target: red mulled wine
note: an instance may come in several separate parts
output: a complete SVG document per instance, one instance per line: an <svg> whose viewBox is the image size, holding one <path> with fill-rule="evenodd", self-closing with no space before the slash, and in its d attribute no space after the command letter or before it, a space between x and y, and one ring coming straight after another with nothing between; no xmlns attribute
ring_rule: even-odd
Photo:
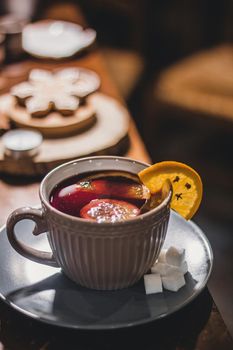
<svg viewBox="0 0 233 350"><path fill-rule="evenodd" d="M50 197L50 204L60 211L72 216L79 217L93 221L102 222L113 222L127 220L132 218L140 214L140 209L149 197L149 190L143 185L142 185L136 175L125 172L105 171L104 172L88 173L71 177L56 185L52 191Z"/></svg>

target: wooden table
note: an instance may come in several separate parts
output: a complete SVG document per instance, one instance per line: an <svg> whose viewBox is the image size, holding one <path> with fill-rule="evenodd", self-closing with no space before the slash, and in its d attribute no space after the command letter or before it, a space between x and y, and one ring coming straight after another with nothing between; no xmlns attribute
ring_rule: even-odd
<svg viewBox="0 0 233 350"><path fill-rule="evenodd" d="M101 331L95 332L66 330L46 325L30 319L15 311L0 301L0 350L13 349L21 350L34 349L39 349L43 350L50 349L117 349L121 348L156 349L170 349L229 350L233 350L233 342L207 288L193 302L180 311L165 319L142 326L123 330L105 332ZM19 206L39 204L38 189L40 179L18 178L2 176L0 183L0 223L4 224L9 213ZM99 50L95 50L80 59L80 64L95 70L100 74L102 81L101 91L121 101L119 94L106 69L103 59ZM129 131L130 147L125 155L149 163L150 159L133 121L131 119Z"/></svg>

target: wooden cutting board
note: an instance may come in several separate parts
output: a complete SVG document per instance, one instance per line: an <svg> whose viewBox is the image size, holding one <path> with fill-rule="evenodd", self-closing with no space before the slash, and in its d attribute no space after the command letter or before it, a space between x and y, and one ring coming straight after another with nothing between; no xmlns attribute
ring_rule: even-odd
<svg viewBox="0 0 233 350"><path fill-rule="evenodd" d="M19 175L44 175L53 168L58 165L73 159L93 155L103 154L120 155L124 153L128 145L128 139L129 115L127 109L116 100L108 96L101 93L96 93L88 97L96 112L96 122L91 128L79 134L64 138L50 139L45 139L41 145L39 153L33 159L15 160L4 156L4 147L0 138L0 172L5 173Z"/></svg>
<svg viewBox="0 0 233 350"><path fill-rule="evenodd" d="M89 98L87 96L85 105L80 106L75 113L70 116L64 116L60 113L56 111L50 112L46 117L42 118L38 118L32 117L25 107L21 106L17 104L14 97L9 94L5 94L0 97L0 110L4 115L4 111L8 116L9 121L13 122L16 127L23 128L28 128L40 131L45 138L52 138L65 137L79 133L80 133L89 128L95 123L96 119L95 110L93 105L89 102ZM6 112L5 110L7 103L9 105Z"/></svg>

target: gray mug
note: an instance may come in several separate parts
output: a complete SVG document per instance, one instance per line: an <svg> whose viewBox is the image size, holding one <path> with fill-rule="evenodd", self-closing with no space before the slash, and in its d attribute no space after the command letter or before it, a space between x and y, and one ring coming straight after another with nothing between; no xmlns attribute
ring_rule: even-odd
<svg viewBox="0 0 233 350"><path fill-rule="evenodd" d="M15 210L9 217L7 223L7 233L9 241L14 249L23 256L33 261L51 266L59 266L70 279L83 286L94 289L105 290L119 289L130 286L139 280L150 268L158 257L166 235L170 212L171 190L159 206L130 220L112 223L107 222L99 223L68 215L52 207L49 201L50 194L54 187L65 179L77 175L93 171L118 170L129 172L136 174L148 166L147 164L123 157L105 156L95 156L72 161L62 165L49 172L42 182L39 191L42 208L38 209L26 207ZM37 250L21 242L15 235L15 224L24 219L32 219L36 225L33 234L38 235L46 231L52 253Z"/></svg>

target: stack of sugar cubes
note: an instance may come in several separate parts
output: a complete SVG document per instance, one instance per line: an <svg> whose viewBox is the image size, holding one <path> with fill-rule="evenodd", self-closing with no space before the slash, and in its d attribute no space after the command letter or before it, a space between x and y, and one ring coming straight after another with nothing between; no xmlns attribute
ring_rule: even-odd
<svg viewBox="0 0 233 350"><path fill-rule="evenodd" d="M144 282L146 294L159 293L163 291L163 288L170 291L176 292L185 285L185 281L184 276L188 271L188 267L187 263L185 259L185 249L181 248L177 248L172 246L167 249L162 249L158 259L156 263L151 267L151 274L144 275Z"/></svg>

